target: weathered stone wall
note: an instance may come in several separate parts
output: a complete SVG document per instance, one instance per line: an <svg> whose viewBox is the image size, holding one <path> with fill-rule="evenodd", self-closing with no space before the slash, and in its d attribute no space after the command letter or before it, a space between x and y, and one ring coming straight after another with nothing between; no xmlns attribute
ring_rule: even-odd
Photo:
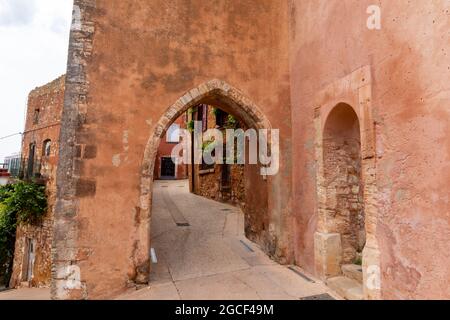
<svg viewBox="0 0 450 320"><path fill-rule="evenodd" d="M45 181L48 200L48 210L42 221L36 225L19 225L17 229L13 271L10 287L18 287L26 278L24 264L27 264L27 239L32 239L35 244L35 259L32 279L30 285L40 287L50 285L52 261L51 256L51 250L53 234L53 211L56 199L56 172L58 160L60 122L65 90L65 77L63 76L48 84L37 88L29 94L26 117L26 123L23 137L22 156L28 161L30 149L30 144L36 144L35 161L40 166L35 166L36 173L40 174L41 178ZM51 140L51 147L49 156L44 154L44 144L45 140ZM39 108L39 118L35 122L35 112ZM24 163L25 169L28 164Z"/></svg>
<svg viewBox="0 0 450 320"><path fill-rule="evenodd" d="M365 245L365 235L363 189L361 178L361 153L360 130L357 116L349 106L339 106L329 115L324 133L323 151L324 155L324 170L326 190L326 204L328 232L340 234L342 249L342 264L354 264L357 258L361 258L363 249Z"/></svg>
<svg viewBox="0 0 450 320"><path fill-rule="evenodd" d="M199 165L194 165L195 179L195 187L193 192L204 197L219 201L229 202L239 206L245 210L245 180L244 173L245 165L228 165L229 175L230 179L228 188L223 188L222 177L222 170L224 170L224 166L220 164L216 164L210 168L204 168ZM206 107L207 113L205 116L207 129L219 129L222 133L224 146L227 142L225 129L217 124L215 115L213 111L215 107L213 106ZM238 127L246 131L244 123L239 123ZM189 165L189 175L192 176L192 167ZM194 111L193 116L198 120L196 111ZM192 184L192 177L189 178ZM222 152L226 153L225 148Z"/></svg>
<svg viewBox="0 0 450 320"><path fill-rule="evenodd" d="M196 194L210 199L217 200L221 199L220 192L220 174L221 170L219 165L215 165L205 170L201 165L195 163L194 168L194 189L190 191ZM213 106L207 106L205 109L207 113L202 116L207 121L205 122L202 119L202 125L206 122L206 128L203 130L214 129L216 126L216 120L214 115L212 111ZM197 112L198 108L203 108L203 106L197 106L191 109L190 120L200 121ZM189 170L190 180L192 183L192 167L193 166L189 165Z"/></svg>
<svg viewBox="0 0 450 320"><path fill-rule="evenodd" d="M13 273L10 282L10 288L16 288L22 286L22 285L36 287L46 287L50 285L51 279L51 247L53 232L53 221L51 213L50 211L38 225L19 225L16 232L16 240L14 258ZM34 242L36 253L32 274L33 274L31 281L27 281L27 244L27 239L32 239Z"/></svg>
<svg viewBox="0 0 450 320"><path fill-rule="evenodd" d="M195 166L197 181L196 187L194 192L199 195L214 200L228 202L237 205L243 209L245 209L245 186L244 165L229 165L230 175L230 190L225 192L221 191L220 185L221 187L222 171L223 165L215 165L212 169L206 170L200 170L200 165Z"/></svg>
<svg viewBox="0 0 450 320"><path fill-rule="evenodd" d="M236 204L240 207L245 210L245 193L246 195L245 186L245 165L230 165L231 193L231 202Z"/></svg>
<svg viewBox="0 0 450 320"><path fill-rule="evenodd" d="M214 168L207 170L200 170L200 165L195 165L195 170L197 178L194 193L201 196L211 199L216 200L220 200L220 166L216 165Z"/></svg>
<svg viewBox="0 0 450 320"><path fill-rule="evenodd" d="M293 131L293 192L295 220L294 244L297 263L314 273L314 236L320 218L317 211L318 198L314 196L316 188L316 180L319 175L314 152L315 130L313 120L317 108L332 101L333 92L353 90L356 94L352 107L358 110L369 104L373 120L364 124L367 119L360 117L361 128L367 128L376 138L374 152L362 152L363 161L374 161L377 169L368 171L368 176L376 177L375 187L365 188L364 198L370 196L376 200L369 203L371 208L376 208L376 215L368 219L366 207L366 226L376 238L379 254L381 282L381 299L450 298L450 275L446 266L450 265L450 258L445 253L450 251L450 223L448 195L450 176L450 162L448 90L449 59L448 31L450 27L448 1L417 2L381 0L376 2L367 0L329 1L306 0L302 1L290 1L291 90ZM368 30L367 25L367 8L375 3L381 7L381 30ZM370 78L363 78L353 71L366 66L371 72ZM318 105L316 97L327 85L331 87ZM335 81L353 75L355 80L340 83ZM360 96L370 97L369 102L363 99L358 100L358 87ZM371 84L364 87L357 81Z"/></svg>

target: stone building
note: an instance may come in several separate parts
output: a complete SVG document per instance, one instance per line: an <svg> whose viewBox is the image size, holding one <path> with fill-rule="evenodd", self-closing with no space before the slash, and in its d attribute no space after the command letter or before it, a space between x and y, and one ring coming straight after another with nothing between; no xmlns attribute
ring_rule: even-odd
<svg viewBox="0 0 450 320"><path fill-rule="evenodd" d="M41 287L50 285L52 264L51 253L51 248L53 236L53 212L56 194L56 172L58 161L58 151L61 122L61 115L64 101L65 77L63 76L41 87L36 88L29 93L25 129L23 134L22 151L22 177L27 180L35 180L45 183L48 200L48 212L37 225L20 224L17 228L12 277L10 281L10 287L26 286Z"/></svg>
<svg viewBox="0 0 450 320"><path fill-rule="evenodd" d="M174 148L180 142L180 129L186 129L186 119L187 115L186 114L179 117L168 129L166 133L162 138L159 146L155 160L154 179L173 179L178 180L183 179L187 179L187 165L180 162L179 163L175 163L172 158L172 152ZM177 160L178 160L184 155L180 154Z"/></svg>
<svg viewBox="0 0 450 320"><path fill-rule="evenodd" d="M320 0L218 0L136 1L75 0L67 73L57 180L58 190L53 239L52 296L59 299L106 298L121 292L131 283L148 283L150 264L151 206L155 159L160 141L171 124L189 109L202 104L212 105L232 114L248 128L280 130L280 167L277 175L262 176L257 165L244 167L246 235L277 262L297 265L337 287L344 276L358 278L366 299L397 299L450 298L450 259L449 174L449 53L448 32L450 25L448 3L443 0L423 2L380 0L375 7L370 0ZM380 18L379 27L372 23Z"/></svg>
<svg viewBox="0 0 450 320"><path fill-rule="evenodd" d="M217 163L210 165L203 162L202 164L189 165L188 169L190 184L190 191L198 195L206 197L215 200L229 202L244 208L245 204L244 165L234 164L226 164L224 159L224 164ZM225 152L226 137L225 130L227 127L237 129L243 127L237 122L227 126L228 116L232 116L218 108L206 104L202 104L191 109L190 118L191 121L197 121L202 123L202 129L205 133L209 129L217 129L221 131L223 135L223 149L224 157L226 157ZM207 139L203 143L204 146L210 145L215 142ZM192 149L195 146L191 144Z"/></svg>

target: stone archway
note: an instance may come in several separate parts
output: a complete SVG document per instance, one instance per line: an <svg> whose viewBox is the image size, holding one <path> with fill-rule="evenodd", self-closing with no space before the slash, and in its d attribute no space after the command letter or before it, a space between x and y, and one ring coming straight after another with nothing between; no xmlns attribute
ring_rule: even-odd
<svg viewBox="0 0 450 320"><path fill-rule="evenodd" d="M314 240L314 253L316 274L325 280L342 274L341 265L355 257L355 251L361 250L362 245L357 249L357 238L361 239L364 244L364 249L362 253L362 288L365 299L379 299L381 289L380 256L376 231L378 222L376 173L376 159L375 126L373 119L371 102L372 98L372 80L370 66L365 66L330 84L317 94L315 116L315 152L316 156L317 224ZM330 146L326 146L326 142L337 142L345 138L354 140L353 146L334 146L335 151L340 151L342 156L351 156L351 151L346 149L359 149L352 153L354 158L358 158L356 168L351 175L355 183L354 186L345 183L341 187L347 191L354 187L355 205L353 213L363 211L363 222L358 230L348 228L342 223L345 219L335 219L334 215L342 214L342 210L338 208L337 201L348 201L344 191L341 196L330 197L330 190L339 186L329 184L332 179L333 170L339 167L330 155ZM334 129L328 126L331 118L335 118ZM354 225L358 225L357 220L353 219Z"/></svg>
<svg viewBox="0 0 450 320"><path fill-rule="evenodd" d="M377 246L376 239L370 224L374 219L374 212L371 204L373 195L371 192L374 180L370 177L373 164L372 158L363 158L362 146L368 142L362 140L360 119L355 109L349 103L338 103L323 115L323 119L317 123L317 148L316 153L318 169L317 186L318 200L318 225L314 240L316 272L325 280L330 279L337 290L343 290L340 278L334 278L343 275L348 278L360 283L360 288L364 289L367 298L377 297L371 293L370 275L378 265L373 265L372 257L368 255ZM370 221L366 229L366 219ZM369 266L366 261L371 261Z"/></svg>
<svg viewBox="0 0 450 320"><path fill-rule="evenodd" d="M362 177L361 145L359 120L352 107L346 104L338 104L329 114L323 129L323 160L324 188L326 201L320 208L323 218L323 222L328 233L339 234L341 251L341 264L357 264L361 259L362 251L365 245L365 225Z"/></svg>
<svg viewBox="0 0 450 320"><path fill-rule="evenodd" d="M150 269L149 257L150 247L151 209L155 159L158 147L162 137L173 121L177 119L181 114L190 108L201 103L208 103L213 104L235 115L243 121L250 127L257 129L271 129L270 123L261 110L248 98L238 90L225 82L217 79L213 79L189 91L168 108L156 124L146 146L142 167L140 189L140 209L142 214L145 218L137 223L136 227L136 231L140 240L136 246L134 256L134 264L136 267L136 276L135 281L138 283L147 283Z"/></svg>

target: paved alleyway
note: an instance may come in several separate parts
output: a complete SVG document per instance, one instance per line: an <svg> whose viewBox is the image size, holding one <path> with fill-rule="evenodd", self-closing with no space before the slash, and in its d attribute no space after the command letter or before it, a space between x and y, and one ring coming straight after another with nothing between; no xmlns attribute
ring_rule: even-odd
<svg viewBox="0 0 450 320"><path fill-rule="evenodd" d="M152 245L155 250L157 261L153 266L151 277L152 286L138 290L132 289L117 299L282 299L299 299L331 292L320 282L310 282L302 277L303 271L296 269L297 272L271 261L259 248L244 237L244 222L242 212L237 208L200 197L189 193L187 181L156 181L154 191L152 230ZM0 293L0 299L49 299L49 289L20 289Z"/></svg>
<svg viewBox="0 0 450 320"><path fill-rule="evenodd" d="M119 298L122 299L297 299L327 293L327 289L323 284L309 282L293 271L272 261L255 245L244 237L244 221L242 212L237 208L200 197L189 193L187 181L157 181L154 190L152 233L152 245L155 249L158 262L153 265L153 271L151 276L152 286L137 291L133 290ZM189 226L179 226L175 223L183 225L188 222Z"/></svg>

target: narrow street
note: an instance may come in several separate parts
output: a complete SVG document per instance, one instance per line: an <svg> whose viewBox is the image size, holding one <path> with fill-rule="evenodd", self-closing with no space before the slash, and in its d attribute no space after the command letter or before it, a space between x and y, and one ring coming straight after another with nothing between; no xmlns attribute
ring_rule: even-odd
<svg viewBox="0 0 450 320"><path fill-rule="evenodd" d="M268 258L259 248L244 237L244 216L238 208L190 194L187 181L156 181L154 191L152 230L152 245L155 250L157 261L153 266L151 277L152 286L139 290L132 290L118 299L179 299L185 300L206 299L228 300L233 299L299 299L329 293L327 287L320 282L311 282L303 278L298 272L303 273L299 268L294 271L285 266L279 265Z"/></svg>
<svg viewBox="0 0 450 320"><path fill-rule="evenodd" d="M272 261L254 244L244 237L244 220L242 212L236 207L206 199L189 193L188 182L184 181L156 181L154 187L152 230L152 242L157 262L152 263L151 286L139 290L131 289L116 299L151 300L193 300L197 299L232 300L300 299L315 296L322 299L327 297L322 295L327 293L333 295L322 282L315 280L298 268L291 269L287 266L282 266ZM21 289L1 292L0 299L49 299L49 289Z"/></svg>

